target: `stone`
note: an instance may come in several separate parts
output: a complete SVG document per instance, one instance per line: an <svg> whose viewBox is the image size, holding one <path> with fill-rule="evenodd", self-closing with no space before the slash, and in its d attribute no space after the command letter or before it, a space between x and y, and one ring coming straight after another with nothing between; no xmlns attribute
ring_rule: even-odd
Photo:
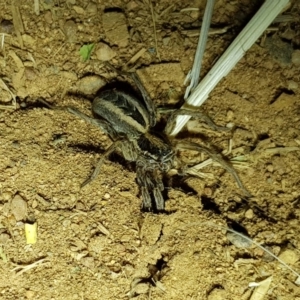
<svg viewBox="0 0 300 300"><path fill-rule="evenodd" d="M227 231L226 235L227 239L235 246L238 248L247 248L251 247L252 243L251 241L236 233Z"/></svg>
<svg viewBox="0 0 300 300"><path fill-rule="evenodd" d="M295 264L299 259L299 256L297 252L291 249L286 249L280 253L279 258L286 263L286 264L291 265Z"/></svg>
<svg viewBox="0 0 300 300"><path fill-rule="evenodd" d="M103 27L107 38L111 43L120 47L124 47L128 46L129 38L128 28L125 15L123 13L119 12L106 12L103 16Z"/></svg>
<svg viewBox="0 0 300 300"><path fill-rule="evenodd" d="M99 76L95 75L90 75L92 76L87 76L82 78L78 81L76 85L78 92L79 92L85 95L91 95L95 94L98 90L106 84L106 81Z"/></svg>
<svg viewBox="0 0 300 300"><path fill-rule="evenodd" d="M290 95L285 93L282 93L275 101L275 102L271 104L271 107L275 110L279 112L280 111L285 110L290 107L290 108L294 107L295 103L296 103L297 99L294 95Z"/></svg>
<svg viewBox="0 0 300 300"><path fill-rule="evenodd" d="M292 54L292 63L297 66L300 66L300 50L294 50Z"/></svg>
<svg viewBox="0 0 300 300"><path fill-rule="evenodd" d="M101 61L108 61L112 59L116 54L107 44L103 43L99 43L97 46L97 50L95 52L97 59Z"/></svg>
<svg viewBox="0 0 300 300"><path fill-rule="evenodd" d="M24 220L27 214L27 202L19 195L17 195L12 199L10 207L11 208L11 212L14 216L17 222L18 221Z"/></svg>
<svg viewBox="0 0 300 300"><path fill-rule="evenodd" d="M74 43L72 42L76 42L77 38L77 27L76 23L72 20L67 20L63 26L63 30L66 37L67 42Z"/></svg>
<svg viewBox="0 0 300 300"><path fill-rule="evenodd" d="M138 70L138 75L142 75L140 76L152 81L173 81L182 84L184 81L185 76L182 70L180 63L160 63L162 64L157 64L151 65L142 69Z"/></svg>

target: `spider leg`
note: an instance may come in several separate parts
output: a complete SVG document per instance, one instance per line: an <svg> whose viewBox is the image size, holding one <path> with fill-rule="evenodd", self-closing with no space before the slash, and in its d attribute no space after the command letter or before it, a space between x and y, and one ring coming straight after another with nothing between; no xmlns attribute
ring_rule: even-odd
<svg viewBox="0 0 300 300"><path fill-rule="evenodd" d="M102 119L99 119L91 117L81 112L77 109L73 107L68 106L66 107L62 107L63 109L76 116L86 121L86 122L98 127L105 133L109 135L112 140L117 140L118 136L114 129L111 126L108 122Z"/></svg>
<svg viewBox="0 0 300 300"><path fill-rule="evenodd" d="M219 163L227 172L231 174L237 183L240 189L244 192L247 197L252 197L252 196L243 184L240 178L235 170L228 162L224 160L220 154L215 152L211 149L209 149L196 143L180 141L176 144L176 148L179 149L191 150L193 151L204 152L209 156L215 161Z"/></svg>
<svg viewBox="0 0 300 300"><path fill-rule="evenodd" d="M165 129L165 133L169 135L171 134L176 124L176 120L177 116L184 115L186 115L203 121L212 129L216 131L229 131L232 129L225 127L216 125L211 118L207 115L200 111L195 108L187 109L189 108L183 108L176 110L172 113L167 122Z"/></svg>
<svg viewBox="0 0 300 300"><path fill-rule="evenodd" d="M161 174L156 174L155 170L151 170L138 165L137 168L137 182L140 187L143 203L143 209L147 210L151 210L152 206L152 202L151 195L152 192L154 198L155 204L155 208L159 211L165 210L164 209L164 200L161 192L164 188L160 175Z"/></svg>
<svg viewBox="0 0 300 300"><path fill-rule="evenodd" d="M85 121L90 124L99 128L105 133L109 135L112 140L117 140L118 136L114 129L111 126L107 121L101 119L97 119L89 116L81 112L81 111L74 107L70 106L54 106L42 99L38 100L49 108L55 110L59 110L66 111Z"/></svg>
<svg viewBox="0 0 300 300"><path fill-rule="evenodd" d="M99 160L92 174L81 184L81 188L90 183L99 175L100 169L105 159L113 152L119 147L122 145L123 141L124 140L118 140L114 142L113 143L105 152Z"/></svg>
<svg viewBox="0 0 300 300"><path fill-rule="evenodd" d="M162 193L162 192L164 189L164 187L161 176L158 171L156 173L154 169L153 174L153 178L155 182L154 183L153 194L157 210L161 211L162 210L164 209L164 199Z"/></svg>
<svg viewBox="0 0 300 300"><path fill-rule="evenodd" d="M56 110L66 111L84 120L88 123L98 127L107 134L114 140L118 139L117 138L117 135L108 122L104 120L91 117L83 113L76 108L75 108L71 106L54 106L42 99L39 99L39 101L51 109Z"/></svg>

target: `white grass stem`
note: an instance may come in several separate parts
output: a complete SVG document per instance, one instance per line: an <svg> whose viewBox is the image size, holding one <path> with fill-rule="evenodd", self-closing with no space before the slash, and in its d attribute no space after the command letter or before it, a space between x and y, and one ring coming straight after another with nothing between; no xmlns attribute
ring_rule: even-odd
<svg viewBox="0 0 300 300"><path fill-rule="evenodd" d="M187 99L191 91L193 91L197 84L198 86L201 69L203 57L206 46L207 39L211 21L215 0L207 0L206 6L203 18L202 26L201 26L199 39L193 65L192 70L190 70L185 80L184 84L186 84L189 80L190 82L189 86L187 86L186 91L183 99Z"/></svg>
<svg viewBox="0 0 300 300"><path fill-rule="evenodd" d="M199 226L207 226L211 227L225 230L233 233L239 236L249 242L253 244L261 249L276 260L281 264L287 268L289 270L295 275L296 275L298 279L300 276L300 274L298 273L292 268L288 265L282 260L260 244L256 242L250 238L236 231L225 226L215 224L211 222L193 222L195 223L188 224L182 227L182 228L186 227Z"/></svg>

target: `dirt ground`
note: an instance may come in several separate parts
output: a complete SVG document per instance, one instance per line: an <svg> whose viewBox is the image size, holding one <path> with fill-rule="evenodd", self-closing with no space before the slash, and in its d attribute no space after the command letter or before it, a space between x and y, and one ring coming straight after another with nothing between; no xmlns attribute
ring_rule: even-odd
<svg viewBox="0 0 300 300"><path fill-rule="evenodd" d="M294 283L297 276L253 244L238 246L235 236L230 235L224 228L229 227L247 235L289 264L296 272L300 272L300 180L300 116L300 29L299 20L300 2L295 0L285 13L285 19L273 24L249 51L228 76L220 82L202 108L219 125L236 125L230 133L215 132L193 120L188 127L197 132L189 135L186 129L180 138L202 141L221 152L228 149L228 141L232 139L232 150L227 159L244 160L238 164L232 161L243 183L254 197L248 202L230 175L217 165L203 168L204 177L177 177L166 181L166 212L158 214L141 211L141 200L135 178L134 165L113 154L104 164L99 175L93 182L81 189L80 185L91 173L97 161L111 142L99 129L66 112L48 109L37 100L43 99L56 105L71 105L88 114L91 106L90 101L97 89L117 76L103 61L108 61L119 70L137 68L146 88L157 107L175 105L182 100L185 89L183 81L191 67L198 39L196 34L201 23L205 1L180 1L162 0L157 3L139 0L94 1L82 0L43 0L34 8L34 1L15 1L3 0L0 4L0 105L0 299L7 299L191 299L195 300L250 299L253 289L248 285L271 277L271 283L263 300L281 300L300 299L300 287ZM239 1L217 0L212 19L214 33L209 36L201 75L205 74L258 9L263 1L243 0ZM38 235L36 244L27 244L25 237L25 224L37 223ZM194 164L205 158L194 153L184 153L185 159ZM79 53L84 45L95 45L90 55Z"/></svg>

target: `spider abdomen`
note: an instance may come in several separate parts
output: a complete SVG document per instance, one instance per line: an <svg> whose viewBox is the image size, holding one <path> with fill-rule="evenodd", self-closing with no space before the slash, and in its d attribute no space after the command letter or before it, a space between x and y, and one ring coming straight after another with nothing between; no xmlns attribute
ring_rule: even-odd
<svg viewBox="0 0 300 300"><path fill-rule="evenodd" d="M137 138L142 134L146 133L149 128L149 114L141 101L133 96L121 91L115 89L111 90L107 90L102 92L94 99L92 108L94 113L109 122L116 132L128 136L126 137Z"/></svg>

